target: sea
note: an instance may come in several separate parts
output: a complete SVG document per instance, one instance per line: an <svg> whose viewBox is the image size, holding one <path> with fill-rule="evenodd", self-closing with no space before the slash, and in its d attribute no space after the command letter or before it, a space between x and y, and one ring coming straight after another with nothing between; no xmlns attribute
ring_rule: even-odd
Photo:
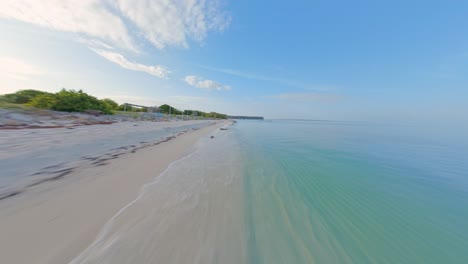
<svg viewBox="0 0 468 264"><path fill-rule="evenodd" d="M299 120L268 120L264 121L240 121L201 139L189 153L172 163L164 172L142 188L139 196L115 215L103 228L94 242L70 263L226 263L239 264L366 263L413 264L468 263L468 134L448 126L412 124Z"/></svg>

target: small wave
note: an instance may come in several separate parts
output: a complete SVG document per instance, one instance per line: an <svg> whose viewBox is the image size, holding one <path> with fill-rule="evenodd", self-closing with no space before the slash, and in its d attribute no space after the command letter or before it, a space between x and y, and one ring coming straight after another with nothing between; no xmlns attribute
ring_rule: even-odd
<svg viewBox="0 0 468 264"><path fill-rule="evenodd" d="M218 131L211 133L217 137L208 137L201 139L187 155L170 163L168 167L152 181L144 185L135 199L117 212L103 227L95 241L74 259L69 264L98 263L138 263L143 259L147 262L164 263L170 258L171 263L218 263L214 259L221 257L231 259L233 263L240 263L238 258L243 256L242 249L244 229L240 221L232 220L236 218L242 219L241 185L239 182L241 173L238 149L229 134ZM204 243L198 243L202 239ZM229 244L234 241L234 245Z"/></svg>

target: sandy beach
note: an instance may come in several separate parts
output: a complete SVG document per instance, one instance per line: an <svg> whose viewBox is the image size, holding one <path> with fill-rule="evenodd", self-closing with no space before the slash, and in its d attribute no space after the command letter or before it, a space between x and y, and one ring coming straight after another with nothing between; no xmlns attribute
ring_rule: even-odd
<svg viewBox="0 0 468 264"><path fill-rule="evenodd" d="M104 165L107 161L152 145L169 140L182 133L198 129L214 123L210 120L198 121L189 121L156 122L148 121L118 122L113 124L82 126L71 128L55 128L0 130L0 180L0 199L23 192L24 190L41 182L63 177L70 173L76 168L85 166Z"/></svg>
<svg viewBox="0 0 468 264"><path fill-rule="evenodd" d="M121 145L111 142L115 148L108 159L98 160L90 158L74 166L65 176L31 185L21 193L0 200L0 254L2 263L16 264L23 263L69 263L88 247L94 241L105 224L113 216L137 197L141 187L162 173L173 161L183 157L200 138L209 138L212 133L221 127L227 125L229 121L212 121L196 129L173 130L171 135L165 135L156 141L144 140L121 152L115 152ZM45 151L47 143L39 137L49 138L45 130L39 135L31 133L28 137L37 139L31 141L30 149ZM2 152L3 157L22 156L28 157L28 149L19 147L15 149L11 143L12 153ZM116 127L97 125L95 130L111 128L117 139L120 130ZM165 128L174 126L175 122L161 123L156 125ZM101 134L90 131L86 133L99 140ZM149 123L136 128L142 132ZM77 141L79 146L79 139L68 138L72 141ZM123 124L123 126L133 126L133 124ZM31 132L26 130L18 133ZM194 123L202 121L187 121ZM57 158L62 153L56 153ZM5 145L7 140L3 137Z"/></svg>

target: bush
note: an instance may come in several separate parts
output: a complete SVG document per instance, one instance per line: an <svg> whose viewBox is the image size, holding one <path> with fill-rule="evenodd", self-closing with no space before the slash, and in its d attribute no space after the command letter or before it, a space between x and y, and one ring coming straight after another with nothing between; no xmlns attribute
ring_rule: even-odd
<svg viewBox="0 0 468 264"><path fill-rule="evenodd" d="M106 98L101 100L104 104L106 104L109 109L113 110L117 110L119 107L118 103L117 103L114 101L110 99Z"/></svg>
<svg viewBox="0 0 468 264"><path fill-rule="evenodd" d="M99 111L106 114L112 114L112 110L123 110L139 112L147 112L147 107L133 107L129 106L125 107L125 104L119 105L114 101L108 98L100 100L93 96L89 95L81 90L77 91L63 89L59 92L54 94L46 92L34 90L22 90L12 94L0 95L0 103L17 107L23 107L22 104L39 108L70 112L95 112ZM196 116L213 118L226 119L226 115L214 112L207 113L205 112L193 110L186 110L182 111L167 104L165 104L158 107L161 113L176 115L196 115Z"/></svg>
<svg viewBox="0 0 468 264"><path fill-rule="evenodd" d="M99 110L107 114L111 114L112 112L110 108L107 104L100 100L83 92L82 90L77 91L71 90L67 90L63 89L56 94L57 101L52 107L53 110L71 112L82 112L86 110Z"/></svg>
<svg viewBox="0 0 468 264"><path fill-rule="evenodd" d="M170 114L181 115L182 113L182 111L171 106L166 104L159 106L159 109L161 113L167 114L172 113Z"/></svg>
<svg viewBox="0 0 468 264"><path fill-rule="evenodd" d="M28 90L21 90L12 94L7 94L3 96L6 101L10 103L21 104L25 104L30 103L33 99L34 98L41 95L54 95L51 93L30 89Z"/></svg>
<svg viewBox="0 0 468 264"><path fill-rule="evenodd" d="M7 97L4 96L6 95L0 95L0 103L10 103Z"/></svg>
<svg viewBox="0 0 468 264"><path fill-rule="evenodd" d="M203 116L207 117L221 119L227 119L227 115L222 114L214 112L209 112L211 113L207 113Z"/></svg>
<svg viewBox="0 0 468 264"><path fill-rule="evenodd" d="M125 104L122 104L118 106L115 110L122 111L126 110Z"/></svg>
<svg viewBox="0 0 468 264"><path fill-rule="evenodd" d="M39 95L33 98L27 105L39 108L48 109L52 109L57 103L57 96L54 94L41 94L43 95Z"/></svg>

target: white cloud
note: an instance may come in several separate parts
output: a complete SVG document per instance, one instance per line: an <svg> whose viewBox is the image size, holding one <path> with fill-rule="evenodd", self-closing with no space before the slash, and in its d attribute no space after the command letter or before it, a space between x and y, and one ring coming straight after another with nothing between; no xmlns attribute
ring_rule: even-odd
<svg viewBox="0 0 468 264"><path fill-rule="evenodd" d="M289 80L273 77L266 76L253 73L244 72L236 70L230 69L225 69L217 67L201 66L202 68L231 75L243 78L257 80L265 81L282 82L289 82Z"/></svg>
<svg viewBox="0 0 468 264"><path fill-rule="evenodd" d="M229 90L232 88L229 86L219 83L212 80L207 80L195 75L189 75L184 78L185 82L191 86L207 90L216 90L220 91L225 90Z"/></svg>
<svg viewBox="0 0 468 264"><path fill-rule="evenodd" d="M230 22L230 17L221 8L218 0L114 0L0 0L0 18L13 19L59 31L74 33L78 34L76 40L84 44L101 56L129 70L142 71L161 78L165 78L169 72L164 66L149 66L128 61L124 56L115 50L122 49L127 51L140 52L138 43L146 40L158 49L162 49L168 46L188 47L188 41L191 39L198 42L202 42L210 31L223 31ZM206 80L201 87L215 87L216 83Z"/></svg>
<svg viewBox="0 0 468 264"><path fill-rule="evenodd" d="M201 41L206 38L208 31L222 31L230 23L230 17L224 12L220 11L219 5L217 0L180 0L176 1L170 0L117 0L116 6L124 16L132 22L141 32L143 36L155 46L161 49L167 46L188 46L187 39L190 38L196 41Z"/></svg>
<svg viewBox="0 0 468 264"><path fill-rule="evenodd" d="M95 39L93 39L79 38L78 41L79 42L84 44L88 46L88 48L92 49L100 49L115 50L114 47L111 46L99 40Z"/></svg>
<svg viewBox="0 0 468 264"><path fill-rule="evenodd" d="M60 31L85 34L87 36L101 39L131 50L135 50L136 48L123 21L116 15L111 12L106 8L105 1L99 0L45 0L41 1L33 0L2 0L0 3L0 17L14 19L41 26Z"/></svg>
<svg viewBox="0 0 468 264"><path fill-rule="evenodd" d="M334 86L325 85L319 86L312 86L293 80L271 76L267 76L259 74L254 73L244 72L232 69L226 69L217 67L201 66L201 68L234 76L248 79L255 80L271 82L279 83L283 85L294 87L306 90L315 91L327 91L334 90L338 87Z"/></svg>
<svg viewBox="0 0 468 264"><path fill-rule="evenodd" d="M130 70L144 72L160 78L166 78L170 72L168 69L163 66L159 65L152 66L150 65L145 65L128 61L123 55L115 52L103 50L95 49L91 49L99 55L110 61L119 65L123 68Z"/></svg>
<svg viewBox="0 0 468 264"><path fill-rule="evenodd" d="M40 69L36 66L22 60L16 58L6 57L0 57L0 73L5 76L15 79L24 80L34 76L41 75L42 73Z"/></svg>
<svg viewBox="0 0 468 264"><path fill-rule="evenodd" d="M106 0L2 0L0 4L0 17L18 20L60 31L78 33L90 38L105 41L104 45L110 45L135 51L139 50L136 44L141 36L160 49L169 46L188 46L188 38L197 41L202 41L210 31L222 31L230 23L230 18L221 8L217 0L118 0L114 1ZM128 21L127 25L124 21Z"/></svg>

